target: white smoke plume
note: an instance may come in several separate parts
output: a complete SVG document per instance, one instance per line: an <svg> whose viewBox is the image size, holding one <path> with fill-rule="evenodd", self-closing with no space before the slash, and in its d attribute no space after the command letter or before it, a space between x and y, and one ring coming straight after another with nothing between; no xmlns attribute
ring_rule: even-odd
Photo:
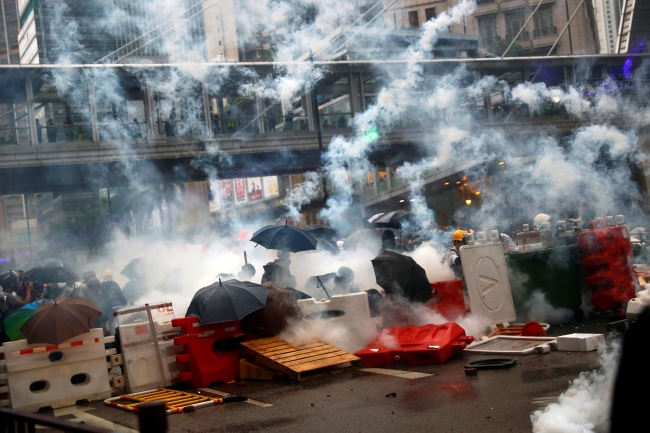
<svg viewBox="0 0 650 433"><path fill-rule="evenodd" d="M620 342L614 340L610 345L599 349L600 359L599 358L600 369L589 372L582 372L577 379L573 380L567 390L559 396L557 403L552 403L543 410L535 411L531 416L534 433L594 433L603 429L608 424L613 388L615 381L620 354Z"/></svg>

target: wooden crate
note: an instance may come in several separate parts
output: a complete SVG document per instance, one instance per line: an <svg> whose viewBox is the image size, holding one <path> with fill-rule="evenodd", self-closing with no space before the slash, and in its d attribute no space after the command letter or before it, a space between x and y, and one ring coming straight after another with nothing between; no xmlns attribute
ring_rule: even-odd
<svg viewBox="0 0 650 433"><path fill-rule="evenodd" d="M360 366L360 358L346 352L331 345L321 342L317 342L300 346L293 346L278 338L273 337L249 341L240 343L242 353L252 358L255 362L288 375L291 380L296 381L300 380L301 374L310 373L347 363Z"/></svg>

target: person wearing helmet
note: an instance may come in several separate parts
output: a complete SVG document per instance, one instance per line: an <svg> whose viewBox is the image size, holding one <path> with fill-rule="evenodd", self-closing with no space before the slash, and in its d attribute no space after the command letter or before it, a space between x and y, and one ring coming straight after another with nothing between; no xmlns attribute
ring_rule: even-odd
<svg viewBox="0 0 650 433"><path fill-rule="evenodd" d="M533 224L536 231L537 230L538 231L542 229L543 225L548 222L550 222L550 216L546 214L542 213L539 214L535 216Z"/></svg>
<svg viewBox="0 0 650 433"><path fill-rule="evenodd" d="M107 298L104 307L103 311L108 320L107 323L108 330L112 333L114 333L117 323L116 319L113 315L113 313L117 308L126 306L128 303L124 294L117 282L113 281L113 272L108 268L103 274L104 281L101 284L101 293Z"/></svg>
<svg viewBox="0 0 650 433"><path fill-rule="evenodd" d="M452 235L453 247L449 249L443 258L443 263L450 267L454 272L455 278L463 281L463 286L465 285L463 273L462 269L462 265L459 253L459 249L465 242L464 238L467 232L463 230L456 230Z"/></svg>

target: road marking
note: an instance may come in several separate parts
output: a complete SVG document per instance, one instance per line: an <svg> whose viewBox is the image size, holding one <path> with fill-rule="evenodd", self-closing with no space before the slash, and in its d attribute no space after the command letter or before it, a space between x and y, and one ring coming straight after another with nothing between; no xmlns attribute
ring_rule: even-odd
<svg viewBox="0 0 650 433"><path fill-rule="evenodd" d="M362 371L373 373L381 374L403 378L408 379L415 379L427 377L433 375L424 373L396 370L380 368L363 368L359 370Z"/></svg>
<svg viewBox="0 0 650 433"><path fill-rule="evenodd" d="M559 396L552 396L550 397L543 397L533 398L532 401L534 405L541 408L545 408L551 404L556 403L558 402Z"/></svg>
<svg viewBox="0 0 650 433"><path fill-rule="evenodd" d="M224 397L231 395L231 394L224 392L208 388L201 388L197 391L202 392L210 393ZM246 402L247 403L255 405L262 407L269 407L274 406L271 404L259 401L252 399L249 398Z"/></svg>
<svg viewBox="0 0 650 433"><path fill-rule="evenodd" d="M137 431L87 413L87 411L95 410L95 408L80 406L71 406L63 408L54 409L54 417L59 417L67 415L73 415L75 419L68 420L74 422L80 422L82 421L89 425L126 433L138 433Z"/></svg>

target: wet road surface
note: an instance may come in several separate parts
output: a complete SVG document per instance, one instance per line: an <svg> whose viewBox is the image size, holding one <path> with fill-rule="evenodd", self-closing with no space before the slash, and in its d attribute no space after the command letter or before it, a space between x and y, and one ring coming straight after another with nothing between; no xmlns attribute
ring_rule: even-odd
<svg viewBox="0 0 650 433"><path fill-rule="evenodd" d="M236 403L199 409L193 413L174 414L168 417L170 432L225 432L232 433L256 431L271 432L326 432L330 433L361 432L531 432L530 414L551 404L581 372L598 368L598 355L594 352L555 352L517 357L518 365L506 370L479 371L477 377L466 377L463 366L471 361L496 357L479 355L461 354L441 365L427 366L394 366L390 369L424 373L430 376L410 379L398 376L353 370L307 380L300 383L247 381L243 387L232 384L216 384L200 392L218 397L223 393L244 395L264 404ZM101 401L77 406L87 424L96 424L96 420L103 420L104 426L127 431L138 431L137 416L115 408L104 406ZM577 332L604 332L603 320L552 328L553 336ZM79 421L74 408L61 417ZM396 397L386 397L393 392Z"/></svg>

